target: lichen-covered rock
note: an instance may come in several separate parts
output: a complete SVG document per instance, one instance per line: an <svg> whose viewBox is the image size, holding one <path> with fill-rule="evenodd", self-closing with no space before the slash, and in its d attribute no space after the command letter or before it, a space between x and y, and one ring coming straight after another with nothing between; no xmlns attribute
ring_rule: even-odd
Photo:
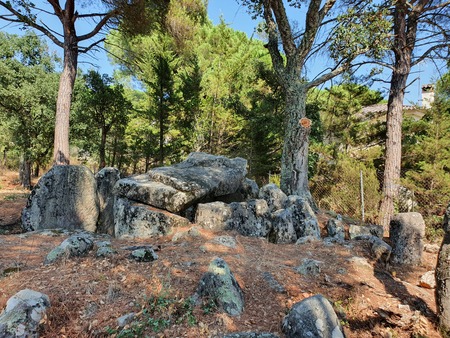
<svg viewBox="0 0 450 338"><path fill-rule="evenodd" d="M154 261L158 259L158 255L155 252L151 246L141 246L139 247L133 248L133 249L130 255L130 258L135 260L139 262L150 262Z"/></svg>
<svg viewBox="0 0 450 338"><path fill-rule="evenodd" d="M95 244L97 247L96 257L106 257L111 256L116 253L115 252L111 245L111 242L107 241L97 241L99 242L95 242Z"/></svg>
<svg viewBox="0 0 450 338"><path fill-rule="evenodd" d="M96 231L98 216L99 218L99 202L96 189L96 181L91 171L87 168L83 166L54 166L41 178L33 190L22 213L22 228L26 231L31 231L41 229L49 229L62 228L70 230L81 229L92 232Z"/></svg>
<svg viewBox="0 0 450 338"><path fill-rule="evenodd" d="M257 199L259 195L259 188L256 182L255 181L248 178L245 178L242 182L240 187L239 187L238 191L243 197L244 201L246 200Z"/></svg>
<svg viewBox="0 0 450 338"><path fill-rule="evenodd" d="M44 264L50 264L64 257L82 256L88 253L93 248L94 244L93 238L91 234L85 233L79 233L73 235L66 239L58 246L48 253L44 262Z"/></svg>
<svg viewBox="0 0 450 338"><path fill-rule="evenodd" d="M345 238L345 229L343 224L341 220L329 218L326 225L328 236L335 238L339 240L344 240Z"/></svg>
<svg viewBox="0 0 450 338"><path fill-rule="evenodd" d="M48 296L39 292L27 289L18 292L7 301L5 310L0 315L0 337L5 338L35 338L39 337L38 330L39 323L44 315L47 308L50 307L50 301Z"/></svg>
<svg viewBox="0 0 450 338"><path fill-rule="evenodd" d="M195 304L199 304L201 298L214 302L218 307L231 316L236 316L241 314L244 309L244 300L243 293L228 265L222 258L215 258L210 264L207 272L203 276L200 281L195 294L192 298Z"/></svg>
<svg viewBox="0 0 450 338"><path fill-rule="evenodd" d="M232 213L232 209L230 205L219 201L214 202L198 204L196 213L195 218L195 223L201 227L216 231L219 231L227 229L227 222L231 219Z"/></svg>
<svg viewBox="0 0 450 338"><path fill-rule="evenodd" d="M198 205L195 220L196 224L208 229L220 231L221 230L236 230L241 234L246 236L261 237L265 237L268 233L271 227L270 213L267 204L265 200L251 200L247 202L235 202L228 204L221 202L216 202L201 204Z"/></svg>
<svg viewBox="0 0 450 338"><path fill-rule="evenodd" d="M319 294L305 299L295 304L284 319L283 321L282 328L287 338L344 338L345 336L339 320L330 302L323 296Z"/></svg>
<svg viewBox="0 0 450 338"><path fill-rule="evenodd" d="M297 236L297 238L312 236L319 239L320 237L320 229L318 221L314 211L310 205L307 199L301 197L296 195L289 195L287 203L287 209L292 213L293 223Z"/></svg>
<svg viewBox="0 0 450 338"><path fill-rule="evenodd" d="M390 237L392 248L391 260L394 264L405 265L420 265L422 260L423 248L423 242L425 235L425 223L420 213L413 212L409 213L399 213L393 217L390 223Z"/></svg>
<svg viewBox="0 0 450 338"><path fill-rule="evenodd" d="M269 233L271 226L271 217L268 206L265 200L259 199L239 203L235 202L230 204L231 209L232 211L230 219L226 221L226 229L231 230L235 230L244 236L261 237L265 237Z"/></svg>
<svg viewBox="0 0 450 338"><path fill-rule="evenodd" d="M120 174L118 169L110 167L108 167L100 170L95 176L96 181L97 185L97 190L99 201L99 209L100 213L97 225L97 232L104 233L114 236L114 202L113 189L116 183L120 178Z"/></svg>
<svg viewBox="0 0 450 338"><path fill-rule="evenodd" d="M362 236L366 236L371 235L376 236L380 238L383 238L383 227L380 225L373 224L369 225L357 225L351 224L349 227L349 235L350 239L357 239L357 237Z"/></svg>
<svg viewBox="0 0 450 338"><path fill-rule="evenodd" d="M272 227L268 235L269 242L274 243L295 243L297 239L296 232L293 223L293 219L291 211L286 209L281 209L272 213Z"/></svg>
<svg viewBox="0 0 450 338"><path fill-rule="evenodd" d="M184 161L169 167L163 167L152 169L146 174L119 180L113 190L118 196L123 197L176 213L180 213L192 205L201 201L211 199L218 196L222 196L235 193L239 188L246 175L246 160L239 158L230 159L222 156L216 156L199 152L189 154L188 158Z"/></svg>
<svg viewBox="0 0 450 338"><path fill-rule="evenodd" d="M115 234L116 238L146 238L163 235L170 233L172 227L178 227L189 226L190 222L185 218L168 212L164 210L159 210L143 204L135 203L123 198L116 197L115 201L114 214Z"/></svg>
<svg viewBox="0 0 450 338"><path fill-rule="evenodd" d="M301 274L307 276L317 276L321 271L321 267L324 263L321 261L316 260L312 259L304 258L301 265L295 268L296 271Z"/></svg>
<svg viewBox="0 0 450 338"><path fill-rule="evenodd" d="M277 185L273 184L268 184L260 188L259 195L259 199L263 199L267 202L270 212L273 212L280 209L284 209L288 200L287 196Z"/></svg>

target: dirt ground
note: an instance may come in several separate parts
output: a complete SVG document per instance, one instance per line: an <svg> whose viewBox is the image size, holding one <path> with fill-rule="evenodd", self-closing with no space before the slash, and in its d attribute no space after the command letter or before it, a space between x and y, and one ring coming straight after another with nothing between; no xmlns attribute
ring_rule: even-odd
<svg viewBox="0 0 450 338"><path fill-rule="evenodd" d="M176 241L171 240L176 232L187 232L187 228L176 229L171 235L147 240L110 240L117 253L109 258L95 258L95 251L82 258L69 258L52 265L44 265L43 261L48 252L60 243L68 235L20 234L20 213L26 202L26 192L18 188L13 173L3 173L0 178L0 309L4 308L7 300L19 290L27 288L45 293L50 297L51 305L41 325L40 337L219 337L226 333L254 331L275 333L282 337L281 321L293 304L315 294L322 293L332 302L341 320L347 337L440 337L436 327L434 290L418 287L420 276L436 267L437 254L425 252L422 266L412 268L386 267L375 262L365 241L348 241L344 244L326 245L321 241L299 245L274 245L263 239L245 237L233 232L214 233L201 229ZM244 292L245 310L241 316L233 317L224 314L207 302L193 308L187 300L195 291L201 277L214 257L221 257L228 263ZM129 259L128 245L150 244L156 249L159 259L153 262L137 262ZM323 262L319 275L306 277L294 271L306 257ZM117 318L131 312L136 313L135 322L122 330L117 327ZM213 241L218 235L232 236L238 244L234 249ZM269 273L285 290L272 289L266 278ZM365 257L370 264L350 262L351 257ZM323 225L327 218L322 213L320 220Z"/></svg>

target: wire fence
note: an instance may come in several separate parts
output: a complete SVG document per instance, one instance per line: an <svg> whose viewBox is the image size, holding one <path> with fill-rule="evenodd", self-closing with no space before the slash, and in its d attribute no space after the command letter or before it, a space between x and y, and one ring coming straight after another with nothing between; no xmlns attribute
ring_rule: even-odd
<svg viewBox="0 0 450 338"><path fill-rule="evenodd" d="M310 188L313 198L320 209L327 210L359 220L371 223L379 223L379 207L383 198L382 191L383 173L362 167L352 168L347 167L326 171L314 176L310 181ZM398 195L395 202L395 212L420 212L424 218L427 226L437 228L441 227L443 214L450 200L448 192L450 188L450 182L444 182L444 187L431 188L422 186L420 182L416 182L404 172L399 185Z"/></svg>

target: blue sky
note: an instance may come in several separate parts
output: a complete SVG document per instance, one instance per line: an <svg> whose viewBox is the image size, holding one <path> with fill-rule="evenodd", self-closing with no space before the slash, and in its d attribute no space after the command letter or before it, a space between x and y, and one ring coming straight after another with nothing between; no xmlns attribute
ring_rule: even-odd
<svg viewBox="0 0 450 338"><path fill-rule="evenodd" d="M246 8L238 4L237 0L208 0L208 15L214 24L218 24L221 18L232 28L237 30L244 31L249 37L253 35L254 29L258 22L251 19L251 15L246 12ZM423 63L419 68L414 70L410 77L410 81L417 78L413 85L408 88L405 100L405 104L412 103L417 103L420 98L420 89L421 85L435 82L438 75L435 70L432 64ZM109 63L105 51L93 53L87 57L85 56L80 58L80 68L84 70L95 67L102 73L112 73L113 69ZM20 34L19 25L5 25L4 22L0 22L0 29L12 33ZM308 75L310 76L314 73L315 69L320 69L325 59L317 58ZM374 88L387 92L387 84L380 84L374 84ZM49 26L55 25L55 27L59 27L60 23L53 18L46 22ZM61 55L61 50L50 42L49 45L51 49L55 50ZM388 81L390 73L386 73L383 79ZM330 87L330 83L324 85Z"/></svg>

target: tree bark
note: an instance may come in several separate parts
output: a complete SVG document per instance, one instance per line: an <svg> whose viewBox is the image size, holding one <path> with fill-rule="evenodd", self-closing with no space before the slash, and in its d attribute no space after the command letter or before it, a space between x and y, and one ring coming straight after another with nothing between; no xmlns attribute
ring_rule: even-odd
<svg viewBox="0 0 450 338"><path fill-rule="evenodd" d="M312 203L312 198L309 190L308 181L308 159L309 137L311 124L310 120L306 118L306 89L304 85L298 83L299 81L292 80L295 84L286 88L286 98L285 105L286 121L281 170L281 188L286 194L290 195L295 194L306 198Z"/></svg>
<svg viewBox="0 0 450 338"><path fill-rule="evenodd" d="M62 18L65 33L64 44L64 67L60 79L56 110L55 123L54 152L54 165L66 165L70 164L69 144L69 121L72 95L77 71L78 49L78 42L74 25L70 21L71 17L67 15Z"/></svg>
<svg viewBox="0 0 450 338"><path fill-rule="evenodd" d="M407 0L401 0L396 3L394 17L394 36L395 34L393 49L395 60L391 82L388 104L388 109L386 117L387 131L385 149L385 163L382 192L383 198L380 207L380 221L383 226L386 236L388 233L390 220L394 213L394 204L400 183L401 165L402 129L403 102L408 78L411 69L412 55L415 43L417 27L417 19L410 13Z"/></svg>
<svg viewBox="0 0 450 338"><path fill-rule="evenodd" d="M443 227L445 232L444 238L439 252L435 275L436 279L436 285L435 296L440 329L441 333L443 337L450 337L450 203L445 214Z"/></svg>
<svg viewBox="0 0 450 338"><path fill-rule="evenodd" d="M106 159L106 145L107 133L107 129L106 127L102 127L101 130L101 141L99 151L99 169L101 169L105 167L106 166L106 162L105 157Z"/></svg>
<svg viewBox="0 0 450 338"><path fill-rule="evenodd" d="M26 154L23 154L21 157L19 172L19 179L22 187L26 189L31 189L31 162Z"/></svg>

